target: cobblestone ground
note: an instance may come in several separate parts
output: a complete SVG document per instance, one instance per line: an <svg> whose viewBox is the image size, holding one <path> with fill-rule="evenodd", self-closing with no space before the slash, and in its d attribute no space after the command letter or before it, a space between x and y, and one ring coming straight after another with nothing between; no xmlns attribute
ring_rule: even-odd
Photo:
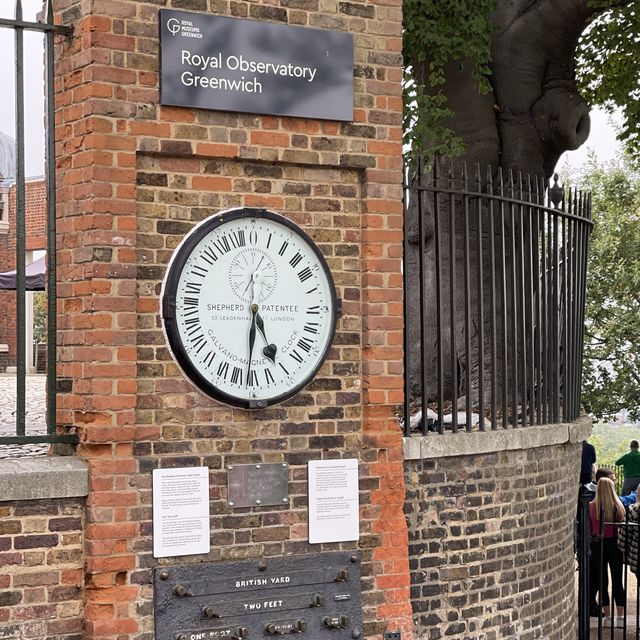
<svg viewBox="0 0 640 640"><path fill-rule="evenodd" d="M46 432L45 408L46 404L46 375L28 375L26 379L26 390L25 413L26 433L30 435ZM16 376L12 374L0 374L0 435L15 435L16 389ZM13 445L0 445L0 458L46 455L49 447L45 444Z"/></svg>

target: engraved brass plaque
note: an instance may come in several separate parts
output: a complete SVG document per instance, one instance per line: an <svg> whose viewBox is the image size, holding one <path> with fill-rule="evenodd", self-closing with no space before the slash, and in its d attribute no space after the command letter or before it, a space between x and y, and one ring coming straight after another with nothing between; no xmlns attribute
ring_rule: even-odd
<svg viewBox="0 0 640 640"><path fill-rule="evenodd" d="M230 507L235 508L288 504L289 499L288 488L288 474L289 468L286 463L274 463L270 464L247 464L228 466L228 503Z"/></svg>

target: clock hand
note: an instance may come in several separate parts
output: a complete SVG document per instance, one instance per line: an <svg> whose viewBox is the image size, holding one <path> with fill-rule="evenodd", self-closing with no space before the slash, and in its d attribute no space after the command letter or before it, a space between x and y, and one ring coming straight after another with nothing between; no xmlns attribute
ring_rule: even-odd
<svg viewBox="0 0 640 640"><path fill-rule="evenodd" d="M252 280L250 277L250 279L244 290L243 290L241 295L244 296L248 290L249 288L252 284Z"/></svg>
<svg viewBox="0 0 640 640"><path fill-rule="evenodd" d="M246 286L241 295L244 296L249 288L254 282L254 274L257 273L264 259L264 256L262 256L259 261L257 265L255 266L255 270L254 272L249 279L249 281ZM255 298L252 302L256 302Z"/></svg>
<svg viewBox="0 0 640 640"><path fill-rule="evenodd" d="M256 269L252 275L253 288L252 295L252 304L258 305L264 276L262 272Z"/></svg>
<svg viewBox="0 0 640 640"><path fill-rule="evenodd" d="M253 299L251 307L254 317L255 323L263 338L266 344L266 345L263 349L263 355L273 363L275 363L275 356L277 352L277 348L275 344L270 344L266 336L263 319L258 312L259 306L259 301L262 284L263 284L264 276L263 271L257 270L252 274L252 280L254 284L253 289Z"/></svg>
<svg viewBox="0 0 640 640"><path fill-rule="evenodd" d="M247 384L249 384L251 380L252 356L253 349L255 341L256 333L256 316L258 308L256 304L252 304L251 307L252 317L251 324L249 332L249 352L248 361L249 361L247 373Z"/></svg>
<svg viewBox="0 0 640 640"><path fill-rule="evenodd" d="M259 313L256 313L256 325L264 340L266 345L263 349L263 355L275 364L275 356L277 352L277 348L275 344L269 344L265 331L264 327L264 323L262 318Z"/></svg>

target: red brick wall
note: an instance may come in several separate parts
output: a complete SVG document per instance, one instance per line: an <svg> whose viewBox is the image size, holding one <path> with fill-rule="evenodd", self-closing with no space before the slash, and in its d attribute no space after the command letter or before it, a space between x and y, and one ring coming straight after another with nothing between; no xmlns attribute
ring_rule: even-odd
<svg viewBox="0 0 640 640"><path fill-rule="evenodd" d="M25 225L26 247L27 251L40 250L46 249L47 211L46 194L46 186L43 179L28 180L25 185ZM9 233L5 236L6 244L0 251L0 272L15 269L16 233L16 189L14 184L8 191L8 208L7 208L9 227Z"/></svg>
<svg viewBox="0 0 640 640"><path fill-rule="evenodd" d="M44 180L27 181L25 188L25 209L26 249L29 251L46 249L46 220L47 216L46 201L46 186ZM4 319L0 324L0 344L9 344L7 364L15 367L16 359L16 294L11 291L1 291L0 296L0 317ZM8 234L0 234L0 272L16 269L16 191L14 186L8 192L8 215L9 229Z"/></svg>
<svg viewBox="0 0 640 640"><path fill-rule="evenodd" d="M15 336L15 294L9 291L0 291L0 316L3 320L0 324L0 344L4 345L8 345L10 335ZM15 260L14 254L10 255L9 244L9 234L0 230L0 272L10 270L11 260ZM2 353L0 356L0 372L4 372L8 363L9 353ZM15 346L12 352L15 353Z"/></svg>
<svg viewBox="0 0 640 640"><path fill-rule="evenodd" d="M81 640L83 620L83 501L79 499L53 499L46 501L7 502L0 504L0 638L45 638L49 640Z"/></svg>
<svg viewBox="0 0 640 640"><path fill-rule="evenodd" d="M42 250L46 249L47 216L46 187L44 180L26 182L25 195L26 229L26 246L27 250ZM15 207L15 189L12 189L11 202L11 207Z"/></svg>
<svg viewBox="0 0 640 640"><path fill-rule="evenodd" d="M86 533L86 638L153 640L151 529L150 484L153 467L204 464L211 468L212 552L191 561L306 553L319 548L306 543L306 461L324 457L357 457L360 462L361 542L325 546L360 549L363 559L364 635L378 638L385 629L399 629L410 639L411 623L401 437L394 415L402 394L401 39L401 0L325 3L315 0L256 2L217 0L175 0L161 5L353 32L355 43L355 123L340 123L162 107L158 105L158 2L103 0L99 3L60 0L55 5L62 22L74 26L74 37L59 43L57 112L58 200L59 204L60 386L70 390L59 397L58 422L80 428L80 454L88 461L91 474ZM317 240L330 263L344 307L334 347L315 382L285 405L254 413L224 407L191 390L168 355L159 323L158 298L166 264L177 243L196 222L219 209L237 205L264 206L287 213ZM292 507L258 509L249 517L239 516L226 505L226 468L232 461L290 462Z"/></svg>

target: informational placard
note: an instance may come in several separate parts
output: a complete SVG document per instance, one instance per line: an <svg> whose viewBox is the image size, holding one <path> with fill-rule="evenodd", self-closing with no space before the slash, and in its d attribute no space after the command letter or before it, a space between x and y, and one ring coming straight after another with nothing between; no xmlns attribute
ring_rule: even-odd
<svg viewBox="0 0 640 640"><path fill-rule="evenodd" d="M186 468L159 469L153 470L153 554L155 558L199 554L207 554L210 550L209 499L209 467L190 467Z"/></svg>
<svg viewBox="0 0 640 640"><path fill-rule="evenodd" d="M353 121L353 35L348 33L172 10L160 10L161 73L160 104L239 112L268 114L332 120Z"/></svg>
<svg viewBox="0 0 640 640"><path fill-rule="evenodd" d="M309 512L309 543L317 543L350 541L359 540L358 460L354 459L343 459L339 460L317 460L308 462Z"/></svg>

